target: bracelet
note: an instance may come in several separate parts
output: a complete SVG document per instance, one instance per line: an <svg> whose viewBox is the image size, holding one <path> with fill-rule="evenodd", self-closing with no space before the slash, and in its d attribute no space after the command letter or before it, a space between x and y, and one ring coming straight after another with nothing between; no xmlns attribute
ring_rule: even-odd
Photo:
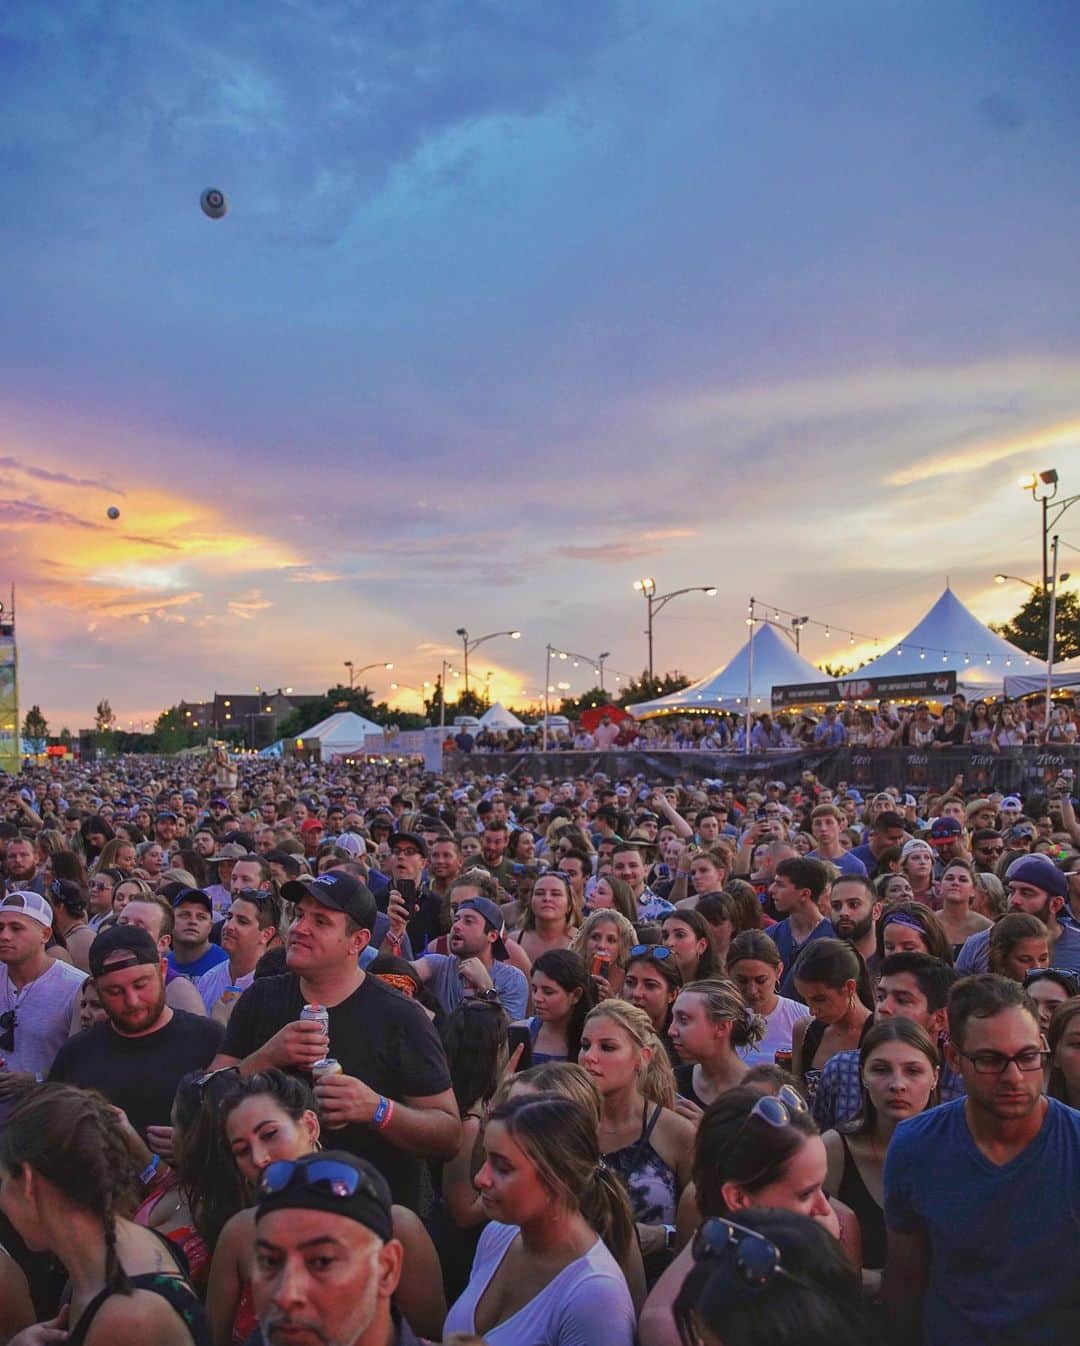
<svg viewBox="0 0 1080 1346"><path fill-rule="evenodd" d="M386 942L388 942L396 948L400 947L403 941L404 935L399 933L395 935L392 931L388 931L385 937Z"/></svg>
<svg viewBox="0 0 1080 1346"><path fill-rule="evenodd" d="M152 1180L157 1172L161 1162L161 1156L155 1152L147 1165L141 1172L139 1176L140 1181L143 1186L148 1185Z"/></svg>
<svg viewBox="0 0 1080 1346"><path fill-rule="evenodd" d="M379 1096L378 1104L371 1121L373 1128L380 1131L385 1130L389 1125L392 1119L395 1105L394 1100L390 1099L385 1096Z"/></svg>

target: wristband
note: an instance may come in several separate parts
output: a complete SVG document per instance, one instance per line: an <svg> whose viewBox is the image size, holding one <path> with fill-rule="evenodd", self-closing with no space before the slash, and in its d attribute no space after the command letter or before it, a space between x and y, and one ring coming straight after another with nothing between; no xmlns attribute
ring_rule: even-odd
<svg viewBox="0 0 1080 1346"><path fill-rule="evenodd" d="M386 941L397 948L401 946L404 937L403 934L395 934L391 931L389 931L385 937Z"/></svg>
<svg viewBox="0 0 1080 1346"><path fill-rule="evenodd" d="M383 1096L379 1096L377 1107L371 1121L372 1127L377 1130L384 1130L390 1123L392 1119L395 1105L393 1100Z"/></svg>
<svg viewBox="0 0 1080 1346"><path fill-rule="evenodd" d="M147 1165L141 1172L139 1176L140 1181L143 1186L148 1185L153 1179L156 1174L161 1162L161 1158L159 1154L155 1153L150 1161Z"/></svg>

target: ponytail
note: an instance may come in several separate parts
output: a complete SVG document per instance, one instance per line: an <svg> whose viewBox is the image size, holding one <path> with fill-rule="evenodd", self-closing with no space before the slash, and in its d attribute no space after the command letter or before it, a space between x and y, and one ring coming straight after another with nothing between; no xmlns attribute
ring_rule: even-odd
<svg viewBox="0 0 1080 1346"><path fill-rule="evenodd" d="M624 1031L641 1050L650 1053L640 1076L640 1089L645 1100L672 1110L676 1100L676 1089L674 1073L666 1050L646 1012L619 999L608 999L591 1011L586 1020L586 1024L594 1019L607 1018Z"/></svg>

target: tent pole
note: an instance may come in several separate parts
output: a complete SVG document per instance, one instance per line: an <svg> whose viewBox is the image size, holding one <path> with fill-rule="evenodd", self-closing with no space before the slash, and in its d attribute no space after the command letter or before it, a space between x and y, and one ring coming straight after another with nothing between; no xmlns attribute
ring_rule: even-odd
<svg viewBox="0 0 1080 1346"><path fill-rule="evenodd" d="M753 648L755 618L754 614L755 600L751 597L749 603L750 616L749 621L750 633L749 631L747 666L747 698L745 747L745 755L749 757L751 750L752 711Z"/></svg>

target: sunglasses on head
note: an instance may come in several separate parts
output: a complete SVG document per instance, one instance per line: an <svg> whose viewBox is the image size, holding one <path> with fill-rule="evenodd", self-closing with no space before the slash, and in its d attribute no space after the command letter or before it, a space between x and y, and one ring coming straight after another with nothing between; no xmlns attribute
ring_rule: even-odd
<svg viewBox="0 0 1080 1346"><path fill-rule="evenodd" d="M281 1160L270 1164L263 1173L259 1186L259 1195L265 1197L277 1195L289 1189L309 1190L343 1199L354 1196L358 1191L382 1205L382 1199L370 1179L352 1167L334 1160L321 1159L311 1162Z"/></svg>
<svg viewBox="0 0 1080 1346"><path fill-rule="evenodd" d="M15 1029L17 1025L16 1011L12 1009L0 1014L0 1051L11 1052L15 1050Z"/></svg>
<svg viewBox="0 0 1080 1346"><path fill-rule="evenodd" d="M632 947L630 953L630 959L650 959L654 961L663 962L669 959L673 956L671 949L664 945L656 944L640 944Z"/></svg>
<svg viewBox="0 0 1080 1346"><path fill-rule="evenodd" d="M777 1278L782 1278L809 1289L809 1283L783 1268L780 1249L764 1235L728 1220L714 1216L703 1223L693 1241L692 1254L696 1265L723 1276L730 1282L732 1293L761 1291ZM673 1305L673 1313L683 1346L701 1346L702 1339L696 1306L708 1282L692 1273L685 1281Z"/></svg>
<svg viewBox="0 0 1080 1346"><path fill-rule="evenodd" d="M735 1144L747 1126L755 1119L759 1119L773 1127L779 1128L791 1124L794 1115L809 1113L808 1105L801 1095L791 1085L782 1085L776 1095L763 1094L754 1104L743 1123L733 1138L731 1144Z"/></svg>
<svg viewBox="0 0 1080 1346"><path fill-rule="evenodd" d="M1055 980L1064 982L1071 996L1080 995L1080 976L1071 970L1048 967L1031 969L1025 974L1024 981L1025 987L1048 977Z"/></svg>

